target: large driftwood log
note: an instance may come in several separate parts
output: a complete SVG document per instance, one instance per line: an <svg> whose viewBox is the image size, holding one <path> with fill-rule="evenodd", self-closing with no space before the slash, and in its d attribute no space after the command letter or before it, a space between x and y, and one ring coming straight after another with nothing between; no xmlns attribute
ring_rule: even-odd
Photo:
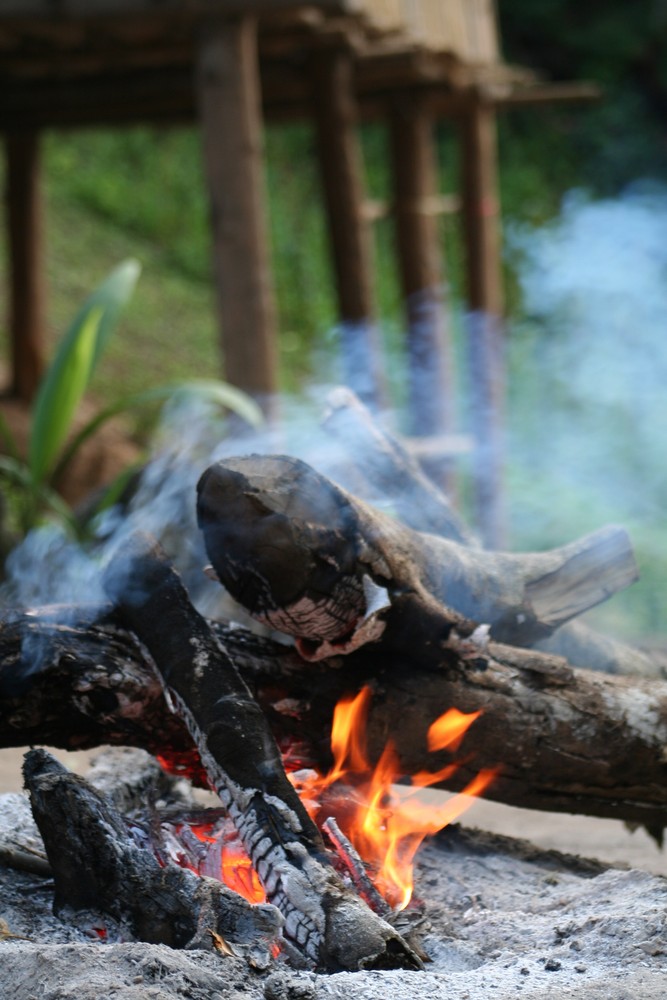
<svg viewBox="0 0 667 1000"><path fill-rule="evenodd" d="M462 617L491 626L491 635L499 641L528 646L636 579L637 571L627 533L621 527L608 527L563 547L546 552L520 554L482 552L440 537L418 533L349 494L303 462L287 456L248 456L219 462L205 471L198 485L198 519L213 568L232 596L259 620L295 637L303 656L315 658L378 638L379 623L366 621L380 587L390 607L381 620L391 621L393 605L410 596L410 614L436 616L444 605ZM417 638L421 630L408 622L409 631Z"/></svg>
<svg viewBox="0 0 667 1000"><path fill-rule="evenodd" d="M379 426L371 413L349 389L339 387L330 394L328 412L323 422L324 429L332 434L345 448L348 461L355 471L355 491L362 489L361 495L367 499L379 496L394 509L399 519L416 531L439 535L474 546L474 539L441 490L421 470L418 464L396 438ZM537 648L563 656L573 665L612 673L633 674L648 677L667 677L667 656L633 647L611 636L602 635L580 621L564 624L546 638L536 643ZM344 479L342 485L349 489L348 482Z"/></svg>
<svg viewBox="0 0 667 1000"><path fill-rule="evenodd" d="M437 668L366 646L360 653L307 665L291 649L236 628L215 625L219 641L263 707L278 743L299 752L304 763L328 769L331 720L336 701L370 683L375 691L367 724L369 758L376 762L388 738L393 738L405 772L437 768L448 760L446 753L428 754L425 733L431 722L448 708L485 712L468 732L457 754L461 769L438 782L438 786L458 792L478 768L500 766L500 774L484 796L512 805L625 819L658 829L667 825L667 682L625 678L569 668L562 658L490 643L486 649L451 636ZM94 626L84 614L78 621L72 613L59 624L52 614L14 615L0 625L0 746L19 746L40 742L69 750L109 743L140 746L191 769L197 765L194 745L181 719L166 709L159 680L137 644L111 612Z"/></svg>
<svg viewBox="0 0 667 1000"><path fill-rule="evenodd" d="M43 749L27 753L23 771L34 817L42 836L55 883L54 912L65 909L102 911L124 924L138 940L180 947L214 948L216 940L223 939L233 950L250 956L263 967L269 964L272 947L280 937L282 922L279 912L271 905L252 905L216 880L198 876L171 863L161 865L150 851L133 842L122 818L108 799L98 793L87 781L69 771Z"/></svg>
<svg viewBox="0 0 667 1000"><path fill-rule="evenodd" d="M168 704L184 720L198 750L207 775L232 820L271 903L277 907L285 919L284 932L292 957L311 967L326 969L394 968L421 968L421 962L397 932L342 883L327 856L321 836L284 772L281 757L263 712L204 619L193 608L178 575L159 551L140 538L131 539L113 559L105 572L105 584L123 624L132 630L149 653L162 680Z"/></svg>

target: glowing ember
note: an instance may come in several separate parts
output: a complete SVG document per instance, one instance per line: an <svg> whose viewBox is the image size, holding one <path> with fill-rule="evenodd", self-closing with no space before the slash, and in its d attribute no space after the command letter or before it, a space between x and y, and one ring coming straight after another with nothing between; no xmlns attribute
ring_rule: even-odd
<svg viewBox="0 0 667 1000"><path fill-rule="evenodd" d="M426 803L418 790L451 776L457 767L454 763L434 772L420 772L411 778L409 786L397 786L393 783L403 775L392 742L388 743L376 767L372 768L367 758L364 738L365 726L371 694L370 688L364 687L355 698L341 700L334 713L331 743L334 763L326 777L311 771L293 773L290 777L311 814L319 823L333 813L344 832L364 860L378 889L393 908L402 909L409 904L413 889L412 872L415 853L425 837L435 833L460 816L489 785L497 772L489 770L483 771L460 793L441 803ZM464 714L452 708L432 724L427 735L429 750L457 749L466 731L481 713Z"/></svg>

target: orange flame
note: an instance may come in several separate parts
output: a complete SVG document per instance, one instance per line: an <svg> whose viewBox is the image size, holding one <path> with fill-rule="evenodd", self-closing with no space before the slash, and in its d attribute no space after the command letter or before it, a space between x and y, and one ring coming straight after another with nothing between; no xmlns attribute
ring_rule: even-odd
<svg viewBox="0 0 667 1000"><path fill-rule="evenodd" d="M364 733L371 692L370 687L364 687L354 698L344 699L338 704L334 713L331 744L334 763L326 777L310 772L290 776L312 815L322 820L324 812L334 813L341 828L369 867L376 886L394 908L401 909L408 905L413 891L412 869L415 853L425 837L436 832L460 816L488 786L498 772L484 769L461 792L442 803L430 804L419 797L419 790L451 776L458 768L453 763L435 772L422 771L412 777L409 786L395 786L394 782L402 775L394 745L389 742L374 769L366 756ZM481 713L477 712L467 714L451 709L438 718L427 731L428 750L457 749L469 727ZM332 785L347 785L341 796L336 796Z"/></svg>
<svg viewBox="0 0 667 1000"><path fill-rule="evenodd" d="M369 762L365 742L366 723L372 690L367 685L354 697L341 699L334 712L331 739L333 765L326 776L310 770L288 774L311 817L321 823L331 814L335 817L341 829L363 859L378 890L395 909L404 909L411 899L413 888L412 870L415 854L426 836L434 834L459 817L489 785L497 774L497 770L481 770L462 792L445 799L426 801L422 789L453 776L459 765L451 763L434 772L421 771L411 777L408 784L394 784L403 775L393 742L388 742L374 769ZM237 836L227 834L218 845L221 881L253 903L264 902L266 897L256 872ZM433 722L427 733L428 751L458 750L468 729L482 712L465 713L451 708ZM218 842L209 825L190 827L199 839L212 845Z"/></svg>

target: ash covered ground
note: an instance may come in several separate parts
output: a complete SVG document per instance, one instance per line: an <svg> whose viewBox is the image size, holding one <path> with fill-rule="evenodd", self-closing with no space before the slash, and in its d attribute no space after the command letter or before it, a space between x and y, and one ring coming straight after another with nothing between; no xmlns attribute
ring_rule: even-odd
<svg viewBox="0 0 667 1000"><path fill-rule="evenodd" d="M530 846L527 842L453 826L425 845L419 854L416 893L424 903L421 944L430 960L424 973L367 972L320 975L293 971L278 961L267 973L253 970L242 960L199 951L179 952L166 947L119 940L123 934L109 924L106 942L99 939L93 915L63 920L52 916L53 888L48 879L0 865L0 995L6 1000L203 1000L407 1000L489 1000L586 997L608 1000L663 1000L667 990L667 880L642 870L614 868ZM20 844L25 850L40 846L24 796L10 793L0 797L0 843Z"/></svg>

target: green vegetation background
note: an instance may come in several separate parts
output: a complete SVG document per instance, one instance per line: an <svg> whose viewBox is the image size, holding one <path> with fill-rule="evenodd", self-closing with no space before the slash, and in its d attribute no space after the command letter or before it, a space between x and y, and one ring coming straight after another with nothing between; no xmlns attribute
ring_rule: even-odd
<svg viewBox="0 0 667 1000"><path fill-rule="evenodd" d="M118 261L131 254L140 257L144 271L132 304L96 378L93 394L104 403L123 393L182 376L212 377L220 372L214 301L210 280L209 241L198 137L193 129L147 129L51 134L45 136L46 224L50 327L53 338L64 330L78 303ZM571 0L499 0L504 53L509 60L537 68L549 79L595 79L605 87L605 102L591 107L556 106L506 113L499 123L501 198L505 223L543 224L557 215L564 192L580 187L595 197L613 196L638 179L667 179L667 4L662 0L575 2ZM335 381L335 304L311 129L306 126L267 129L267 194L279 315L282 389L296 393L308 379ZM660 629L666 544L655 517L641 510L616 513L612 498L596 487L594 505L585 491L563 490L547 462L540 483L527 483L526 469L509 466L508 475L513 546L557 544L610 518L627 520L640 554L645 581L612 612L621 631ZM508 254L506 276L510 339L509 426L530 424L531 375L545 331L525 320L513 262ZM394 268L391 219L375 223L377 299L397 407L401 402L401 308ZM384 129L376 125L362 132L369 197L389 197L389 179ZM461 254L455 217L441 221L452 301L462 307ZM456 135L444 122L438 128L442 191L456 191L458 166ZM664 477L658 478L656 503L667 499ZM464 347L459 329L456 344L462 359Z"/></svg>

